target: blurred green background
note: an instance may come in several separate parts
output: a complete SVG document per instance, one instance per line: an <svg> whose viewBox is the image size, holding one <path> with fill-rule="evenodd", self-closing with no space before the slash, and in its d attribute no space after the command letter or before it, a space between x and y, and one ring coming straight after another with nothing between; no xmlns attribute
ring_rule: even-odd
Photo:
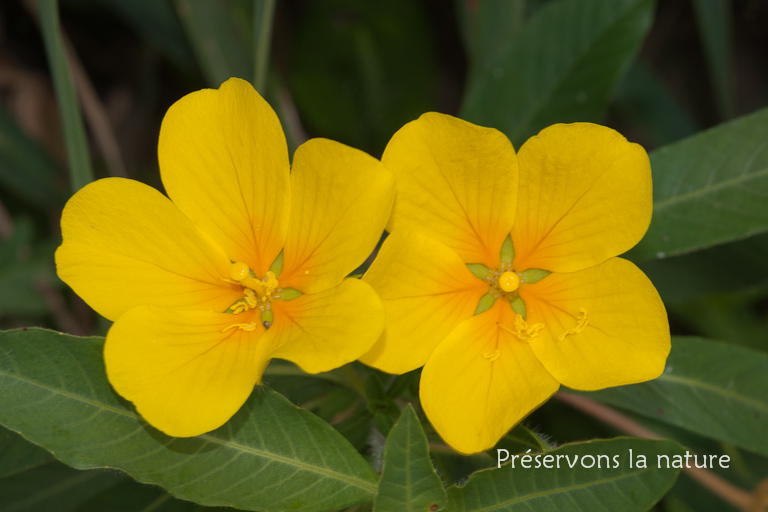
<svg viewBox="0 0 768 512"><path fill-rule="evenodd" d="M477 0L452 3L438 0L320 1L280 0L275 7L269 64L262 92L281 115L292 149L308 137L329 137L380 156L391 135L405 123L433 109L495 125L510 134L516 147L551 121L587 120L605 123L651 151L768 104L768 5L761 0L723 1L664 0L655 7L651 26L629 67L623 61L597 93L575 91L574 101L551 101L557 108L505 130L504 122L523 115L514 98L507 101L494 87L527 87L521 80L486 86L482 74L489 61L500 61L490 74L524 75L531 56L508 54L498 59L519 29L550 1L500 2L501 7ZM95 177L122 175L160 187L155 145L164 112L176 99L196 89L217 86L231 75L254 81L254 3L246 0L135 0L65 0L60 3L61 25L78 63L75 83L85 111L85 125ZM40 325L80 334L103 332L105 327L54 275L51 253L59 242L58 218L70 192L65 145L45 48L30 2L7 0L0 5L0 327ZM643 263L669 307L674 332L730 339L764 349L768 331L767 273L762 263L768 254L768 243L757 236L743 242L665 261ZM585 67L596 55L576 57L571 65ZM578 79L600 81L600 76L587 74Z"/></svg>

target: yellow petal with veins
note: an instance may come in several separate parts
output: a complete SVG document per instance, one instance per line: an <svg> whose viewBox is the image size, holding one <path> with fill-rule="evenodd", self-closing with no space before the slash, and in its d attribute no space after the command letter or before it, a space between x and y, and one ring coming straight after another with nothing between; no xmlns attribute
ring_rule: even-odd
<svg viewBox="0 0 768 512"><path fill-rule="evenodd" d="M521 271L532 268L558 272L571 272L591 267L626 251L639 242L649 226L652 210L651 170L647 154L641 146L630 143L613 129L586 123L552 125L528 140L518 152L520 175L516 221L512 233L515 251L515 268Z"/></svg>
<svg viewBox="0 0 768 512"><path fill-rule="evenodd" d="M404 373L424 365L434 349L455 326L473 315L480 299L489 289L488 284L474 276L453 250L439 242L417 232L396 231L388 237L368 272L363 277L382 298L387 316L385 332L370 352L361 358L362 362L389 373Z"/></svg>
<svg viewBox="0 0 768 512"><path fill-rule="evenodd" d="M62 215L63 244L56 252L57 274L95 310L110 320L115 320L127 310L142 304L149 304L190 309L224 311L234 302L242 297L242 288L225 282L229 275L230 262L225 253L203 233L164 196L156 190L136 181L118 178L109 178L90 183L69 200Z"/></svg>
<svg viewBox="0 0 768 512"><path fill-rule="evenodd" d="M397 197L388 229L393 232L400 229L419 230L453 249L465 263L480 263L490 267L498 267L501 247L514 222L518 175L518 164L512 144L502 133L494 129L481 127L450 116L428 112L402 128L392 137L381 160L396 175Z"/></svg>
<svg viewBox="0 0 768 512"><path fill-rule="evenodd" d="M290 360L307 372L314 373L328 371L355 360L368 351L381 334L384 326L384 310L380 299L369 285L357 279L349 278L332 289L312 294L305 294L293 300L272 302L274 321L264 338L269 343L279 347L272 357Z"/></svg>
<svg viewBox="0 0 768 512"><path fill-rule="evenodd" d="M290 227L284 251L282 272L278 278L282 287L294 288L304 293L316 293L337 285L369 256L380 239L390 212L394 196L393 176L378 160L360 151L327 139L313 139L300 146L295 153L291 176L292 200Z"/></svg>
<svg viewBox="0 0 768 512"><path fill-rule="evenodd" d="M537 359L528 343L520 341L501 325L512 327L515 314L505 301L497 301L492 309L463 322L437 347L427 362L422 373L420 387L421 402L428 419L440 436L457 451L467 454L476 453L490 448L513 427L557 391L559 384Z"/></svg>
<svg viewBox="0 0 768 512"><path fill-rule="evenodd" d="M287 146L279 120L272 109L247 82L234 78L224 83L218 90L208 89L191 93L175 103L167 112L161 127L158 152L162 180L168 195L180 209L223 248L231 260L245 262L258 276L265 273L283 248L288 227L290 206L289 166Z"/></svg>
<svg viewBox="0 0 768 512"><path fill-rule="evenodd" d="M237 315L196 311L183 311L153 306L139 306L122 315L108 332L105 345L105 360L109 381L118 393L135 404L138 411L148 422L170 436L187 437L199 435L219 427L238 411L260 379L274 348L262 336L264 329L255 315L248 313Z"/></svg>
<svg viewBox="0 0 768 512"><path fill-rule="evenodd" d="M612 258L600 265L578 272L563 274L553 273L537 283L520 287L520 295L526 303L528 322L542 322L546 327L530 344L534 352L551 374L563 384L574 389L592 390L647 381L657 377L663 372L670 349L670 333L665 308L651 282L634 264L620 258Z"/></svg>

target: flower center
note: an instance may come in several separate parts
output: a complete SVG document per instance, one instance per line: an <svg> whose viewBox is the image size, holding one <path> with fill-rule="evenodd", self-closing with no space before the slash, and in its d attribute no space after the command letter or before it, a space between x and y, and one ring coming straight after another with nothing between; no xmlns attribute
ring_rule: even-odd
<svg viewBox="0 0 768 512"><path fill-rule="evenodd" d="M511 263L504 262L496 269L490 269L484 268L485 272L482 278L489 286L489 294L495 299L503 296L511 300L513 300L518 297L517 291L520 285L525 282L523 275L514 270Z"/></svg>
<svg viewBox="0 0 768 512"><path fill-rule="evenodd" d="M278 288L279 284L276 275L271 271L267 271L264 277L260 280L255 278L246 264L242 262L234 262L230 269L230 276L233 280L242 285L245 291L246 301L248 301L249 296L256 296L263 302L267 302L269 299ZM248 304L253 308L256 304Z"/></svg>
<svg viewBox="0 0 768 512"><path fill-rule="evenodd" d="M276 275L272 270L266 272L263 278L258 279L245 262L233 262L230 268L230 283L242 286L243 292L243 298L232 304L226 313L239 314L254 309L261 310L261 324L267 329L271 327L274 317L271 304L275 300L291 300L303 294L292 288L281 289ZM254 331L258 325L254 322L234 324L223 330L225 331L235 327L247 331Z"/></svg>

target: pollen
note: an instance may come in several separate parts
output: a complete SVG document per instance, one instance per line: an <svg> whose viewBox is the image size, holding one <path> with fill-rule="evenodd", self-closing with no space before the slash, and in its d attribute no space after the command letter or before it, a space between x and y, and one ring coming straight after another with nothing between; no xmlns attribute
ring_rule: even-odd
<svg viewBox="0 0 768 512"><path fill-rule="evenodd" d="M221 330L222 333L234 328L238 328L248 332L256 330L258 324L254 322L247 323L239 323L233 324Z"/></svg>
<svg viewBox="0 0 768 512"><path fill-rule="evenodd" d="M514 272L509 271L502 273L498 280L498 284L501 289L505 292L512 292L518 289L520 282L520 278L518 274Z"/></svg>
<svg viewBox="0 0 768 512"><path fill-rule="evenodd" d="M498 359L500 355L500 351L501 350L497 349L492 352L485 352L483 355L484 359L489 359L491 363L492 362Z"/></svg>
<svg viewBox="0 0 768 512"><path fill-rule="evenodd" d="M520 341L524 341L526 342L538 336L539 332L544 328L544 324L538 323L529 326L528 324L521 314L517 314L515 318L514 329L512 329L500 323L498 325L503 329L515 335Z"/></svg>
<svg viewBox="0 0 768 512"><path fill-rule="evenodd" d="M579 314L576 320L577 324L573 327L565 331L558 336L558 341L564 341L568 335L579 334L586 328L589 323L588 318L588 313L587 309L583 307L579 309Z"/></svg>

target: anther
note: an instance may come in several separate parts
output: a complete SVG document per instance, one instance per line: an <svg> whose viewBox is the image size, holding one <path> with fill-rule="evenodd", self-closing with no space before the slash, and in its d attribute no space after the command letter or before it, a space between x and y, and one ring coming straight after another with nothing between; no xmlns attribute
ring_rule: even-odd
<svg viewBox="0 0 768 512"><path fill-rule="evenodd" d="M256 330L258 325L254 321L249 323L243 323L233 324L221 330L222 333L234 328L238 328L242 330L250 332Z"/></svg>
<svg viewBox="0 0 768 512"><path fill-rule="evenodd" d="M544 324L538 323L529 326L525 319L518 313L515 318L515 328L514 330L507 327L500 323L498 323L499 327L513 334L521 341L529 341L538 336L539 332L544 328Z"/></svg>
<svg viewBox="0 0 768 512"><path fill-rule="evenodd" d="M485 352L483 355L484 358L488 359L492 362L499 358L500 354L500 351L501 350L497 349L493 352Z"/></svg>
<svg viewBox="0 0 768 512"><path fill-rule="evenodd" d="M579 314L576 321L577 322L575 326L565 331L558 336L558 341L564 341L568 335L579 334L586 328L589 323L587 316L589 315L587 309L582 307L583 308L579 308Z"/></svg>

